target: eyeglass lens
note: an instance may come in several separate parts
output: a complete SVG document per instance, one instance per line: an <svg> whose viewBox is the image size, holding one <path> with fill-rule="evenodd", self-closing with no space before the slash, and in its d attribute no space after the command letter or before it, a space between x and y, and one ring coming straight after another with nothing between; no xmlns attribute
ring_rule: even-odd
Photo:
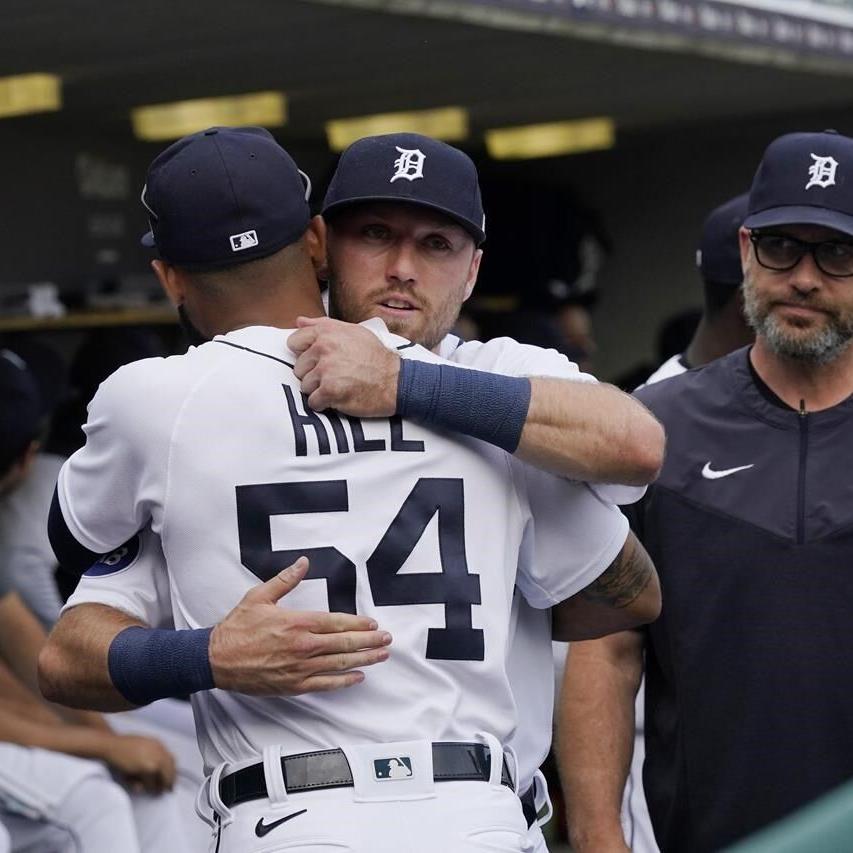
<svg viewBox="0 0 853 853"><path fill-rule="evenodd" d="M811 253L818 268L827 275L840 277L853 276L853 243L837 241L810 242L798 240L785 235L771 234L760 234L753 237L758 262L763 266L779 271L789 270L796 266L807 252Z"/></svg>

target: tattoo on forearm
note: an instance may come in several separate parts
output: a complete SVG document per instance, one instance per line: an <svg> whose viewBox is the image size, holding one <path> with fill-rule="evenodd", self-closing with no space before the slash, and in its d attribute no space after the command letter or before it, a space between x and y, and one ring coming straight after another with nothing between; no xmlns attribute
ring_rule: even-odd
<svg viewBox="0 0 853 853"><path fill-rule="evenodd" d="M584 589L581 594L590 601L618 608L627 607L642 593L652 578L653 566L642 547L628 547L623 549L617 557L599 578Z"/></svg>

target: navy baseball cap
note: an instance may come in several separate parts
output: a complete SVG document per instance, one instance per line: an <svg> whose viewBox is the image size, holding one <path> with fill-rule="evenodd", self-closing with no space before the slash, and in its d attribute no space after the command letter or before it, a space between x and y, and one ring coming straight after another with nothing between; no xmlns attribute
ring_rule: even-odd
<svg viewBox="0 0 853 853"><path fill-rule="evenodd" d="M23 452L29 443L38 436L43 410L43 404L37 381L28 368L26 363L15 353L7 349L0 349L0 474L4 473Z"/></svg>
<svg viewBox="0 0 853 853"><path fill-rule="evenodd" d="M165 149L150 165L141 199L149 215L150 231L141 238L143 245L156 247L161 257L172 264L194 268L217 268L267 256L298 240L306 230L310 220L308 201L310 181L267 130L257 127L226 128L218 127L184 137Z"/></svg>
<svg viewBox="0 0 853 853"><path fill-rule="evenodd" d="M834 131L828 130L820 133L793 133L779 137L769 145L755 175L749 197L749 207L744 226L752 230L781 225L806 224L828 227L853 236L853 140Z"/></svg>
<svg viewBox="0 0 853 853"><path fill-rule="evenodd" d="M342 154L323 202L322 215L327 217L353 204L378 201L401 202L423 207L445 214L469 232L477 245L485 241L485 222L476 166L465 153L441 141L415 133L395 133L363 138L350 145Z"/></svg>
<svg viewBox="0 0 853 853"><path fill-rule="evenodd" d="M696 262L704 281L734 287L739 287L743 279L738 232L747 215L749 194L743 193L711 211L703 224L699 248L696 254Z"/></svg>

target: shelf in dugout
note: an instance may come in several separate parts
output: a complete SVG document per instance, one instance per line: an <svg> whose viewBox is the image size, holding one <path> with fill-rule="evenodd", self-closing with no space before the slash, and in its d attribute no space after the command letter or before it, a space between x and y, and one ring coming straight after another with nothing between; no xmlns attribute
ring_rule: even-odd
<svg viewBox="0 0 853 853"><path fill-rule="evenodd" d="M173 308L166 306L153 306L143 308L82 311L76 311L60 317L41 318L29 316L0 316L0 332L60 330L129 325L168 325L175 324L177 319Z"/></svg>

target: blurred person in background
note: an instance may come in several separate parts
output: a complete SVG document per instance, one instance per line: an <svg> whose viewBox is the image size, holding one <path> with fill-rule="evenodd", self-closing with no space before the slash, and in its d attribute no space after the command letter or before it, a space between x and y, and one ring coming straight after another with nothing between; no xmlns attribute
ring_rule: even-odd
<svg viewBox="0 0 853 853"><path fill-rule="evenodd" d="M743 299L741 288L743 277L740 254L739 231L747 214L748 194L744 193L733 198L711 211L703 224L700 245L696 254L696 262L703 282L704 308L694 334L684 351L667 358L649 378L646 383L653 383L706 364L752 342L754 334L743 314Z"/></svg>
<svg viewBox="0 0 853 853"><path fill-rule="evenodd" d="M484 205L488 213L489 247L482 260L477 289L471 298L465 316L474 319L483 340L504 336L513 338L519 342L554 349L576 362L582 371L589 371L597 346L593 333L591 312L598 299L598 274L610 249L610 242L597 216L577 203L567 191L525 182L489 180L483 182Z"/></svg>
<svg viewBox="0 0 853 853"><path fill-rule="evenodd" d="M748 194L741 194L711 211L703 223L696 261L703 283L704 309L691 339L683 342L646 380L646 384L652 384L701 366L751 342L754 335L743 314L742 279L739 230L747 214ZM630 773L625 786L622 809L622 824L626 840L634 853L655 853L658 849L653 832L643 789L642 770L645 756L644 727L645 688L641 680L635 703L635 738ZM579 654L573 664L565 686L565 702L575 702L575 692L583 687L589 674L584 667L596 665L594 658Z"/></svg>
<svg viewBox="0 0 853 853"><path fill-rule="evenodd" d="M645 632L626 632L571 647L562 700L560 752L572 842L578 852L628 850L619 816L634 734L634 697L646 663L644 784L655 835L661 850L701 853L718 849L781 818L853 777L852 698L847 688L853 644L850 610L853 599L853 504L848 470L853 462L853 288L853 139L828 132L788 134L770 144L753 181L746 218L739 232L745 314L756 342L699 368L642 388L637 395L665 423L669 447L661 477L627 514L660 571L664 604L661 618Z"/></svg>
<svg viewBox="0 0 853 853"><path fill-rule="evenodd" d="M71 373L79 393L70 397L65 393L63 361L58 353L47 345L31 339L13 341L5 352L7 362L14 362L36 386L38 405L35 437L18 456L18 462L7 472L8 486L0 492L0 544L3 550L3 564L0 568L21 604L13 611L21 622L38 619L39 625L18 629L27 631L35 646L43 644L61 609L62 599L56 581L56 561L47 537L47 521L50 503L64 456L40 450L40 437L46 434L53 410L60 401L66 400L65 418L74 410L84 413L88 398L107 375L126 361L150 355L154 345L148 335L123 334L124 330L99 330L88 337L72 361ZM192 803L203 776L189 704L171 700L143 710L110 716L108 724L99 714L84 719L106 733L121 732L127 740L104 738L103 743L123 748L126 743L138 744L140 761L150 755L173 775L176 759L178 764L176 798L180 803L181 821L187 825L188 849L204 850L207 836L205 825L195 816ZM84 436L79 423L73 425L83 442ZM67 435L72 435L72 423L66 419Z"/></svg>
<svg viewBox="0 0 853 853"><path fill-rule="evenodd" d="M675 357L675 363L681 363L682 356L689 345L699 325L703 312L700 308L689 308L680 311L666 318L657 330L655 340L655 360L644 361L614 378L613 384L627 392L632 392L639 386L647 382L650 376L656 372L662 365Z"/></svg>
<svg viewBox="0 0 853 853"><path fill-rule="evenodd" d="M152 739L116 735L100 715L59 709L44 702L37 689L36 660L46 633L10 583L5 542L0 537L0 817L5 828L0 849L54 851L77 849L98 853L164 850L173 841L184 848L185 843L176 802L166 793L174 779L174 765L168 752ZM45 413L44 394L24 361L11 350L0 350L0 500L6 500L26 483L36 459ZM109 774L114 773L136 792L131 798Z"/></svg>

